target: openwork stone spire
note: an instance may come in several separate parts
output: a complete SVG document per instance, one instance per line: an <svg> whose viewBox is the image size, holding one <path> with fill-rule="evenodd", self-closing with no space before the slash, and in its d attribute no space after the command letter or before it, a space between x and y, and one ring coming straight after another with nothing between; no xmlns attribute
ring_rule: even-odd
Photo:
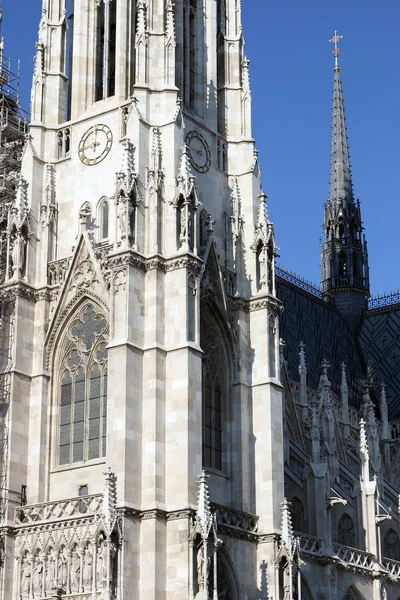
<svg viewBox="0 0 400 600"><path fill-rule="evenodd" d="M330 184L330 195L329 202L334 203L354 201L352 181L345 116L342 86L340 75L340 68L338 64L339 50L337 44L342 37L337 35L336 30L334 36L330 41L335 44L334 53L335 58L334 77L333 99L332 122L331 159Z"/></svg>
<svg viewBox="0 0 400 600"><path fill-rule="evenodd" d="M360 201L354 199L342 87L340 75L338 42L341 38L335 30L334 36L330 41L334 43L334 70L331 153L330 188L329 198L324 206L324 240L321 246L321 283L324 296L331 296L351 330L355 333L361 316L367 305L367 298L369 294L369 281L368 256L361 215Z"/></svg>

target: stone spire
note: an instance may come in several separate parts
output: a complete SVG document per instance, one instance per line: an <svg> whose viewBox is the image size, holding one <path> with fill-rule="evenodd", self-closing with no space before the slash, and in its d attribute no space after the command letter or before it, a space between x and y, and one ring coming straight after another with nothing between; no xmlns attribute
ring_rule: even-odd
<svg viewBox="0 0 400 600"><path fill-rule="evenodd" d="M331 159L330 182L330 193L329 200L331 203L354 202L352 179L349 154L342 86L340 75L340 68L338 63L339 51L337 43L343 36L338 36L336 30L334 36L330 41L335 44L334 53L335 58L334 77L333 99L332 120Z"/></svg>
<svg viewBox="0 0 400 600"><path fill-rule="evenodd" d="M334 36L330 41L334 43L334 70L331 152L330 187L329 197L324 206L324 240L321 246L321 283L324 296L330 296L342 314L351 330L355 333L362 313L366 308L369 294L369 281L368 258L359 201L354 198L347 134L342 85L340 75L338 42L342 37L335 31Z"/></svg>

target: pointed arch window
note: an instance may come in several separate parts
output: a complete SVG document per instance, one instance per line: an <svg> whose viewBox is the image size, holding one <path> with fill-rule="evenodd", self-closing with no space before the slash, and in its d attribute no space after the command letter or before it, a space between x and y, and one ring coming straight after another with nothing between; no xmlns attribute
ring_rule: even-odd
<svg viewBox="0 0 400 600"><path fill-rule="evenodd" d="M203 440L203 466L223 470L223 433L224 414L226 410L226 371L223 360L224 353L222 341L218 331L211 319L207 316L203 315L201 322L201 345L204 353L203 357L202 386L203 407L202 416Z"/></svg>
<svg viewBox="0 0 400 600"><path fill-rule="evenodd" d="M347 591L343 599L344 600L360 600L361 596L360 595L352 585Z"/></svg>
<svg viewBox="0 0 400 600"><path fill-rule="evenodd" d="M298 532L304 532L305 530L304 508L303 504L299 498L294 497L291 502L291 510L293 529Z"/></svg>
<svg viewBox="0 0 400 600"><path fill-rule="evenodd" d="M96 10L96 35L95 78L95 102L115 95L116 44L117 1L118 0L111 0L107 2L101 0Z"/></svg>
<svg viewBox="0 0 400 600"><path fill-rule="evenodd" d="M196 0L188 0L184 3L183 20L183 68L184 72L183 87L183 95L185 103L191 108L195 109L195 95L196 73L196 12Z"/></svg>
<svg viewBox="0 0 400 600"><path fill-rule="evenodd" d="M386 558L398 561L400 560L400 552L399 537L397 533L393 529L389 529L386 533L384 538L383 547L383 556Z"/></svg>
<svg viewBox="0 0 400 600"><path fill-rule="evenodd" d="M356 544L355 539L355 531L353 519L349 515L345 513L340 519L338 525L338 543L347 546L354 548Z"/></svg>
<svg viewBox="0 0 400 600"><path fill-rule="evenodd" d="M347 262L347 257L345 252L341 251L339 254L338 258L339 262L338 266L339 268L339 276L342 277L346 277L348 273Z"/></svg>
<svg viewBox="0 0 400 600"><path fill-rule="evenodd" d="M100 201L98 213L99 233L99 241L107 240L109 236L109 202L107 198L104 198Z"/></svg>
<svg viewBox="0 0 400 600"><path fill-rule="evenodd" d="M60 412L59 417L59 464L64 465L99 458L105 456L106 450L107 394L107 321L103 314L92 304L88 303L80 311L67 330L59 368L61 372L59 399Z"/></svg>

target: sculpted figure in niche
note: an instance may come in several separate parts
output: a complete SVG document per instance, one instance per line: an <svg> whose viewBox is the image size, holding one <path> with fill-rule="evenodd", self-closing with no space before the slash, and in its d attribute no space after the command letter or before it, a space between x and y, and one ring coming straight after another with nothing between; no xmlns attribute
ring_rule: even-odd
<svg viewBox="0 0 400 600"><path fill-rule="evenodd" d="M107 554L106 549L106 542L102 536L99 541L97 556L96 574L97 580L96 579L97 586L103 588L107 581L107 563L106 558Z"/></svg>
<svg viewBox="0 0 400 600"><path fill-rule="evenodd" d="M117 217L119 225L120 231L120 236L122 240L126 238L127 230L127 199L122 192L118 199L118 212Z"/></svg>
<svg viewBox="0 0 400 600"><path fill-rule="evenodd" d="M31 571L31 567L30 562L27 555L24 556L21 566L21 574L20 595L23 597L28 597L30 591Z"/></svg>
<svg viewBox="0 0 400 600"><path fill-rule="evenodd" d="M93 557L92 552L89 546L85 550L84 558L83 575L83 591L87 592L91 590L92 586L93 574Z"/></svg>
<svg viewBox="0 0 400 600"><path fill-rule="evenodd" d="M80 557L78 553L76 547L72 554L71 561L71 576L70 574L71 582L71 589L72 593L79 591L80 580L81 562Z"/></svg>
<svg viewBox="0 0 400 600"><path fill-rule="evenodd" d="M46 585L46 592L48 593L55 587L56 567L55 559L52 553L49 553L47 561Z"/></svg>
<svg viewBox="0 0 400 600"><path fill-rule="evenodd" d="M43 569L43 564L39 556L37 554L35 561L33 572L33 579L32 583L33 587L33 593L35 597L42 597Z"/></svg>
<svg viewBox="0 0 400 600"><path fill-rule="evenodd" d="M59 587L60 587L65 590L67 583L67 561L64 550L62 550L62 551L59 558L58 571L58 581Z"/></svg>
<svg viewBox="0 0 400 600"><path fill-rule="evenodd" d="M14 244L11 257L13 265L13 272L14 278L19 278L23 276L24 269L25 263L25 253L26 241L21 233L22 232L18 232Z"/></svg>

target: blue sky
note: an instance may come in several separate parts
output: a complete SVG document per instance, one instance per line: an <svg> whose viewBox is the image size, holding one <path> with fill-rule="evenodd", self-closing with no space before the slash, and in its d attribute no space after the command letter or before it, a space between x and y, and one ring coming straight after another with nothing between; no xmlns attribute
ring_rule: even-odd
<svg viewBox="0 0 400 600"><path fill-rule="evenodd" d="M398 178L400 171L400 123L399 114L400 80L398 34L400 23L400 2L396 0L336 0L332 2L324 0L242 0L245 49L250 65L253 105L253 134L256 140L263 174L263 186L269 197L269 214L274 222L281 264L315 282L319 282L319 239L323 215L322 206L327 197L329 177L330 127L333 68L332 45L328 43L335 29L344 36L341 45L341 63L355 195L360 198L368 242L372 293L384 292L400 287L399 259L400 255L400 194ZM6 37L5 55L21 59L22 103L28 108L33 55L41 9L41 0L3 0L3 33Z"/></svg>

